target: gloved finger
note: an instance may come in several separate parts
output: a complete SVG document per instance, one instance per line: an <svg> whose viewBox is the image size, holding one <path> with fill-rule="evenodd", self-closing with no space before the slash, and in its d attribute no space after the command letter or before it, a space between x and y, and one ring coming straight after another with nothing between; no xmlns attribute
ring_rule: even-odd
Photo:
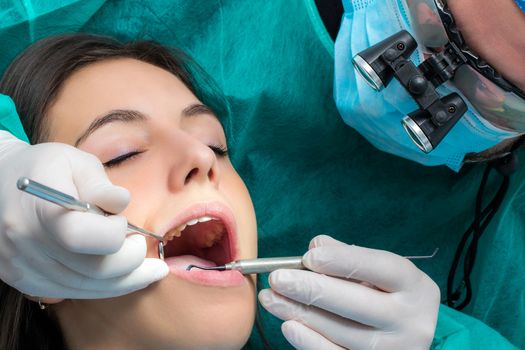
<svg viewBox="0 0 525 350"><path fill-rule="evenodd" d="M259 292L259 300L264 308L277 317L285 321L294 320L303 324L337 345L355 350L366 349L386 349L388 348L379 347L379 343L383 343L384 341L377 329L349 320L312 306L307 306L289 299L274 292L268 289Z"/></svg>
<svg viewBox="0 0 525 350"><path fill-rule="evenodd" d="M7 154L6 149L11 149L19 145L22 147L24 147L28 145L26 142L21 140L16 137L11 133L5 130L0 130L0 140L1 138L0 147L0 154ZM0 110L0 115L7 115L11 113L11 110L15 110L16 108L12 102L12 100L7 96L2 94L0 98L7 100L11 100L9 103L9 108L6 110ZM5 103L0 103L1 108L5 106Z"/></svg>
<svg viewBox="0 0 525 350"><path fill-rule="evenodd" d="M127 207L130 199L130 195L128 190L120 186L113 185L108 178L102 165L99 159L92 155L81 151L68 149L69 152L74 153L69 158L71 165L73 180L78 192L79 199L93 204L110 213L119 213Z"/></svg>
<svg viewBox="0 0 525 350"><path fill-rule="evenodd" d="M405 258L387 251L373 249L350 245L339 245L337 246L323 246L311 249L303 257L303 264L310 270L323 274L339 277L367 282L385 291L392 292L405 290L422 278L423 274L412 262Z"/></svg>
<svg viewBox="0 0 525 350"><path fill-rule="evenodd" d="M14 236L20 236L9 228L5 228L0 237L0 280L1 280L7 283L18 280L23 277L23 272L18 268L12 265L13 260L16 256L20 254L17 250L16 246L9 237Z"/></svg>
<svg viewBox="0 0 525 350"><path fill-rule="evenodd" d="M376 327L383 328L395 322L401 312L400 308L391 294L367 287L361 284L324 275L309 271L281 269L271 273L269 277L270 286L276 292L286 297L306 305L312 305L343 317L364 324Z"/></svg>
<svg viewBox="0 0 525 350"><path fill-rule="evenodd" d="M118 252L108 255L94 255L78 254L62 250L52 250L49 254L56 260L76 272L87 277L99 279L106 279L121 276L130 273L141 265L146 257L147 247L145 237L134 233L126 238L122 247Z"/></svg>
<svg viewBox="0 0 525 350"><path fill-rule="evenodd" d="M323 246L346 246L347 244L343 242L337 240L327 235L319 235L310 240L309 247L309 249L310 249Z"/></svg>
<svg viewBox="0 0 525 350"><path fill-rule="evenodd" d="M24 256L18 256L12 259L12 263L18 270L23 272L19 279L22 280L22 285L29 286L36 283L27 277L27 273L35 273L46 277L52 282L63 286L77 288L97 288L98 284L92 282L88 285L84 286L85 280L102 281L128 275L142 265L145 257L145 239L141 236L135 235L126 240L126 244L132 248L128 250L125 249L114 255L104 256L85 255L69 253L61 250L57 253L52 247L48 247L44 250L38 243L26 242L23 247L24 251ZM133 251L138 248L139 250L137 258ZM80 271L73 270L71 266L78 268ZM54 256L59 254L60 260ZM27 289L22 290L27 293Z"/></svg>
<svg viewBox="0 0 525 350"><path fill-rule="evenodd" d="M23 271L19 268L16 267L12 265L12 261L10 259L6 259L2 257L0 257L0 266L2 267L0 270L0 280L5 282L9 284L14 282L23 278Z"/></svg>
<svg viewBox="0 0 525 350"><path fill-rule="evenodd" d="M60 214L50 218L45 222L42 223L47 232L51 232L61 246L67 250L75 253L105 255L115 253L121 248L127 233L127 221L125 217L115 215L111 216L105 216L86 212L70 211L62 212Z"/></svg>
<svg viewBox="0 0 525 350"><path fill-rule="evenodd" d="M106 279L85 279L81 285L75 287L82 290L98 291L101 292L109 290L113 291L113 296L116 296L129 293L143 288L150 284L167 276L169 272L169 267L165 262L159 259L151 258L146 258L139 267L127 275Z"/></svg>
<svg viewBox="0 0 525 350"><path fill-rule="evenodd" d="M12 286L25 294L33 296L49 298L94 299L112 297L128 294L134 291L142 289L154 282L166 277L169 272L169 268L166 263L158 259L145 259L142 265L127 275L108 279L93 279L78 274L57 263L48 266L53 269L51 273L44 274L26 267L24 271L25 275L24 281L30 281L32 284L26 284L17 283ZM59 279L55 278L61 273L63 277Z"/></svg>
<svg viewBox="0 0 525 350"><path fill-rule="evenodd" d="M320 334L298 322L290 319L282 324L281 329L286 340L295 348L299 350L316 350L320 349L331 350L343 350L345 349L330 341Z"/></svg>

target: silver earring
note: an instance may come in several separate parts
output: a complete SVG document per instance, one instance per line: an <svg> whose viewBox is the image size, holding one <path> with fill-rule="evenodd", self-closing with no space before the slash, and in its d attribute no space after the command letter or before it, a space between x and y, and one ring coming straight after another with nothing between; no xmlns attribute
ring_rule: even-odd
<svg viewBox="0 0 525 350"><path fill-rule="evenodd" d="M39 307L41 310L45 310L47 307L47 305L41 302L41 299L39 299L38 302Z"/></svg>

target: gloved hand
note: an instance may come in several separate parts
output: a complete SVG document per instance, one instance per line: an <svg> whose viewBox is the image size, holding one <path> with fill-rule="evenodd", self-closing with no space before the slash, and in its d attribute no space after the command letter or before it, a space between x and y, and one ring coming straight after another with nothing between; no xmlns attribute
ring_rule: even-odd
<svg viewBox="0 0 525 350"><path fill-rule="evenodd" d="M321 235L314 238L310 243L309 251L303 256L303 264L312 271L298 270L277 270L270 274L271 289L262 290L259 294L260 303L270 312L284 321L282 331L287 340L297 349L343 349L360 350L364 349L385 350L399 349L410 350L428 349L432 341L435 330L440 300L440 293L436 284L410 261L393 253L344 244L328 236Z"/></svg>
<svg viewBox="0 0 525 350"><path fill-rule="evenodd" d="M127 221L124 217L115 215L107 216L68 210L18 190L16 184L19 177L24 176L69 194L84 201L92 203L111 213L120 213L129 203L129 192L125 189L111 184L99 160L94 156L68 145L57 143L45 143L32 146L15 138L4 130L0 132L0 279L29 296L53 298L77 298L90 299L111 297L126 294L145 287L151 283L166 276L169 270L166 264L158 259L145 259L146 245L144 237L140 235L126 236Z"/></svg>

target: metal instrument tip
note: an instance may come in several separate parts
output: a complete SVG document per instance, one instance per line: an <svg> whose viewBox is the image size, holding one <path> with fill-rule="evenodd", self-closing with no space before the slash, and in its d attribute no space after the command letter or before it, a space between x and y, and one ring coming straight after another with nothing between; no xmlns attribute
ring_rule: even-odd
<svg viewBox="0 0 525 350"><path fill-rule="evenodd" d="M196 268L204 270L215 270L222 271L226 270L226 267L224 265L220 266L210 267L204 267L196 265L188 265L186 269L188 271L192 269L192 268Z"/></svg>

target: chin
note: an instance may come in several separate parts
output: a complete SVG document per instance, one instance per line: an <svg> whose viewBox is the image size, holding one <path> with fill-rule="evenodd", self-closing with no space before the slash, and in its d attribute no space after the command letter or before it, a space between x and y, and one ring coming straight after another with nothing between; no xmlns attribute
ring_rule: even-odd
<svg viewBox="0 0 525 350"><path fill-rule="evenodd" d="M255 317L256 303L255 283L250 276L245 276L245 283L230 287L223 287L198 285L172 275L156 285L148 296L147 304L155 303L155 308L161 317L151 331L156 335L157 349L216 349L241 349L247 341L251 333Z"/></svg>

